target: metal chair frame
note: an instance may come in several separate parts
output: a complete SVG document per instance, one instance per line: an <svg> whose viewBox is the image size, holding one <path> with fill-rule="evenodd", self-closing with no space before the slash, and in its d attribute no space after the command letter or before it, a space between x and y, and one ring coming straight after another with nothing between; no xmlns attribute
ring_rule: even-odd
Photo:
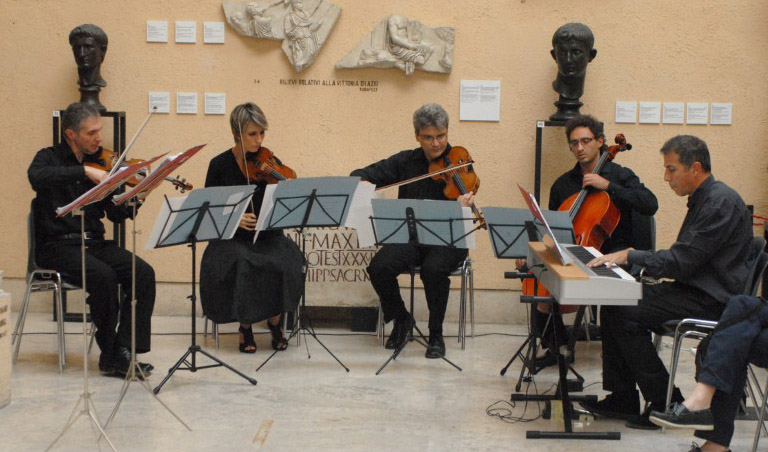
<svg viewBox="0 0 768 452"><path fill-rule="evenodd" d="M474 271L471 258L467 256L460 265L450 273L450 276L460 276L461 280L459 304L458 335L458 341L461 345L461 349L465 350L466 336L467 312L467 304L469 304L470 330L470 337L474 338L475 334L474 299ZM385 327L384 323L383 312L379 304L379 313L377 326L377 336L382 340L382 346L385 342ZM420 268L418 265L415 269L416 274L420 273ZM409 270L402 274L410 274Z"/></svg>

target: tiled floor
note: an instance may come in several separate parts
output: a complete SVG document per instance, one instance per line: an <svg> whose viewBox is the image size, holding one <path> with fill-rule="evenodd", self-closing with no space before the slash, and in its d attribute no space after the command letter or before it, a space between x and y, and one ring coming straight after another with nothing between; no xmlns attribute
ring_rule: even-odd
<svg viewBox="0 0 768 452"><path fill-rule="evenodd" d="M525 430L561 430L562 423L541 419L526 423L509 424L486 414L487 407L510 398L521 366L516 361L504 377L498 372L524 339L524 327L504 325L478 325L478 336L468 340L464 352L453 338L447 341L449 357L464 369L460 372L441 361L424 359L422 346L413 343L377 377L374 373L389 355L374 335L354 334L339 330L319 330L321 340L351 369L348 374L310 337L308 343L312 358L308 360L305 342L277 355L259 373L254 370L269 355L269 337L260 325L255 356L237 353L235 334L223 334L220 358L259 381L255 387L224 368L177 372L159 393L159 398L193 428L190 433L137 382L132 383L107 433L119 451L362 451L433 452L456 451L687 451L693 438L689 431L648 432L626 429L621 422L601 419L577 423L577 430L621 431L621 441L527 440ZM30 314L26 331L49 332L24 336L19 361L13 371L11 404L0 411L0 450L9 452L42 451L58 436L83 391L81 340L77 324L67 324L67 367L61 375L57 370L55 324L44 314ZM182 317L154 317L153 352L140 357L158 367L149 380L153 388L189 345L189 320ZM97 441L98 434L87 416L80 416L52 450L59 451L111 450L105 440ZM89 380L97 415L103 423L115 405L123 383L120 379L100 376L96 371ZM576 368L586 379L587 393L600 393L600 345L579 343ZM738 421L732 451L750 450L755 422ZM684 393L692 387L692 354L685 352L679 380ZM537 390L544 391L557 381L554 367L536 375ZM536 403L529 403L525 412L523 404L516 405L513 415L533 417L539 413ZM206 349L215 353L212 341L197 336ZM98 351L89 356L89 366L97 363ZM226 325L223 332L235 332L235 325ZM210 362L199 355L198 366ZM764 439L761 450L768 450L768 439ZM446 325L446 331L455 331L455 325Z"/></svg>

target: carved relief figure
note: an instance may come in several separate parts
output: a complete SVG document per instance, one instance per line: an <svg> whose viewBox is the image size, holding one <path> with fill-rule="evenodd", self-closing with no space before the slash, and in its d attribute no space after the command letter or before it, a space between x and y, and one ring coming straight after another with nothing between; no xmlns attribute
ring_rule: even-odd
<svg viewBox="0 0 768 452"><path fill-rule="evenodd" d="M108 38L105 32L98 26L91 24L83 24L70 31L69 40L78 69L78 82L81 95L80 102L87 103L96 107L101 111L107 110L99 101L99 93L101 88L107 86L107 82L101 77L100 70L107 50Z"/></svg>
<svg viewBox="0 0 768 452"><path fill-rule="evenodd" d="M239 34L256 38L264 38L283 41L282 48L297 73L312 64L338 19L341 9L337 6L325 0L275 0L264 2L257 1L241 2L226 0L221 3L228 22Z"/></svg>
<svg viewBox="0 0 768 452"><path fill-rule="evenodd" d="M311 17L304 9L303 0L285 0L292 10L284 18L284 30L286 38L290 40L290 46L291 52L289 59L298 72L309 64L319 50L318 40L315 32L319 29L322 24L323 20L313 21Z"/></svg>
<svg viewBox="0 0 768 452"><path fill-rule="evenodd" d="M404 16L395 14L380 22L363 42L336 64L336 68L350 68L367 67L390 68L396 67L404 71L406 75L411 75L416 70L445 73L450 72L452 65L452 56L455 30L451 27L430 28L415 20L410 20ZM433 58L433 54L443 56Z"/></svg>

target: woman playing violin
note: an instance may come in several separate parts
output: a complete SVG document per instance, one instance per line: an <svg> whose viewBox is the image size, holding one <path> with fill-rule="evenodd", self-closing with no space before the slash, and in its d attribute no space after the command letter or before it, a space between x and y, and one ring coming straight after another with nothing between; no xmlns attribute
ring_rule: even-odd
<svg viewBox="0 0 768 452"><path fill-rule="evenodd" d="M442 331L450 284L449 274L464 260L468 250L438 246L414 246L406 244L382 246L367 268L373 286L379 296L386 323L394 319L394 327L385 347L396 350L405 340L413 320L406 308L400 293L397 276L410 268L412 261L421 266L420 276L424 285L429 311L429 343L426 353L426 358L440 358L446 354ZM448 114L439 104L428 104L419 108L413 115L413 123L416 141L420 144L419 148L399 152L388 158L352 172L350 176L357 176L380 187L393 184L426 174L431 164L448 154L452 148L448 141ZM446 200L445 183L431 178L425 178L399 187L398 199L423 199ZM471 191L456 198L467 207L473 202L474 195Z"/></svg>
<svg viewBox="0 0 768 452"><path fill-rule="evenodd" d="M253 185L257 187L251 203L244 214L234 239L209 242L203 256L201 266L201 302L206 316L216 323L240 322L239 350L244 353L255 353L256 347L251 324L265 320L272 336L271 346L276 350L284 350L288 345L281 329L281 313L294 310L303 291L304 281L302 270L304 259L297 245L279 231L263 231L254 244L253 238L260 207L264 196L264 188L268 182L267 177L253 164L254 158L267 153L272 157L269 161L282 168L282 164L267 148L261 147L269 124L263 112L256 104L250 102L236 106L229 117L235 145L212 159L209 164L205 187L244 185Z"/></svg>

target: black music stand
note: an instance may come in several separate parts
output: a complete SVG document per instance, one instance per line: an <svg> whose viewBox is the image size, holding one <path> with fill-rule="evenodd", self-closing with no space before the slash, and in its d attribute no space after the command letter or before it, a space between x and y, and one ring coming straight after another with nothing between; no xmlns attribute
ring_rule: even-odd
<svg viewBox="0 0 768 452"><path fill-rule="evenodd" d="M177 370L188 370L192 372L203 369L223 366L246 380L253 385L257 384L256 380L247 376L238 370L204 350L196 342L196 243L203 241L229 239L233 237L254 190L253 186L215 187L194 190L186 197L170 199L166 198L156 223L148 246L158 248L183 244L187 244L191 249L191 294L188 298L191 302L191 344L188 349L169 371L167 375L153 391L156 395ZM212 360L215 364L198 366L195 359L198 352ZM186 360L191 354L191 360Z"/></svg>
<svg viewBox="0 0 768 452"><path fill-rule="evenodd" d="M372 199L373 215L370 217L377 246L389 244L406 244L428 246L445 246L457 248L470 248L468 238L476 229L471 226L474 219L465 216L460 204L455 201L447 201L400 199L395 200L385 199ZM417 342L427 349L426 338L413 321L406 339L379 368L376 373L377 376L391 361L396 359L406 346L411 342ZM410 306L409 315L413 316L415 287L414 288L416 263L412 262L410 266ZM440 358L461 372L462 369L444 356ZM419 337L414 336L414 328L418 333Z"/></svg>
<svg viewBox="0 0 768 452"><path fill-rule="evenodd" d="M528 209L507 208L499 207L485 207L484 213L495 256L499 259L520 259L528 257L528 241L540 241L541 238L533 222L533 216ZM499 373L503 376L514 361L519 357L523 365L514 391L519 392L523 381L529 382L532 376L537 372L534 363L539 345L537 340L541 337L532 311L536 309L539 301L537 297L524 299L531 303L531 315L529 321L529 333L525 340ZM553 232L561 243L574 243L574 238L571 222L566 211L542 211ZM535 278L533 274L527 271L516 272L505 272L505 278L523 280L529 278ZM535 280L534 287L537 293L539 281Z"/></svg>
<svg viewBox="0 0 768 452"><path fill-rule="evenodd" d="M281 181L275 186L267 186L257 226L257 236L259 231L298 229L302 238L301 251L305 258L304 272L305 282L297 317L288 341L295 336L300 345L300 333L309 335L349 373L349 368L343 364L335 354L317 337L311 318L306 309L306 277L307 273L306 252L306 242L303 232L306 227L340 227L346 225L348 215L360 181L360 177L316 177ZM259 371L277 353L276 349L255 371ZM306 341L307 359L312 358Z"/></svg>

